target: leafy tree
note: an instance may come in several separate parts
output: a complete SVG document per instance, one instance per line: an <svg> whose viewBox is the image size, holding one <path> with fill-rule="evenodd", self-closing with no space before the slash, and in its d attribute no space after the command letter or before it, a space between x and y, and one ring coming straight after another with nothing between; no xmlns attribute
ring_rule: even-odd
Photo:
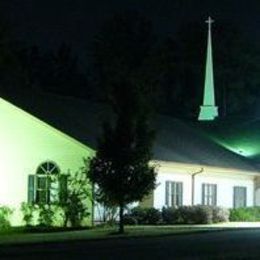
<svg viewBox="0 0 260 260"><path fill-rule="evenodd" d="M63 95L75 96L80 97L87 97L88 93L87 92L87 80L85 75L80 72L78 64L78 59L76 55L74 55L72 50L70 46L66 44L62 44L56 52L51 52L46 55L46 60L49 64L49 71L47 70L45 71L49 74L43 78L43 82L45 89L51 92Z"/></svg>
<svg viewBox="0 0 260 260"><path fill-rule="evenodd" d="M140 200L154 188L156 175L154 167L149 165L149 162L152 158L152 148L154 137L154 133L150 125L152 97L152 91L154 88L154 81L148 76L152 70L148 62L151 57L153 37L150 23L142 16L138 13L134 12L127 12L129 13L118 14L106 23L104 27L96 38L94 54L97 75L99 85L102 89L103 97L111 107L113 119L105 121L103 125L103 135L99 138L96 157L90 161L89 179L99 186L98 196L102 198L105 203L119 207L119 215L120 219L119 232L124 232L123 217L124 209L128 203Z"/></svg>
<svg viewBox="0 0 260 260"><path fill-rule="evenodd" d="M77 56L73 54L71 47L63 43L56 51L46 51L44 52L36 46L21 48L17 51L17 55L21 70L22 77L21 82L22 85L31 90L42 90L61 95L68 96L82 97L86 98L89 96L89 92L87 80L87 76L83 73L79 69Z"/></svg>
<svg viewBox="0 0 260 260"><path fill-rule="evenodd" d="M158 81L156 75L159 75L157 65L156 56L154 55L156 43L156 39L153 31L151 22L138 12L132 11L127 11L115 14L112 18L105 22L104 25L94 39L92 53L92 73L94 78L93 80L98 93L96 93L99 99L106 100L111 99L110 92L116 85L126 89L125 81L132 80L139 84L145 84L147 88L154 92L156 90L157 82Z"/></svg>
<svg viewBox="0 0 260 260"><path fill-rule="evenodd" d="M0 23L0 90L1 94L5 94L9 92L14 92L14 90L19 84L21 74L20 73L20 69L18 61L16 55L16 50L18 46L17 42L12 38L10 26L8 26L8 24L1 20Z"/></svg>
<svg viewBox="0 0 260 260"><path fill-rule="evenodd" d="M132 202L141 200L144 196L149 194L155 188L155 180L156 176L154 167L150 166L149 162L152 158L151 150L154 133L149 128L147 116L134 113L128 110L130 108L128 103L128 108L123 108L120 114L116 115L116 120L114 125L111 123L106 123L104 127L104 134L99 143L96 157L90 161L90 166L89 177L92 182L97 184L99 188L99 195L112 204L118 206L120 210L119 214L120 220L120 233L124 232L123 221L123 212L126 205Z"/></svg>
<svg viewBox="0 0 260 260"><path fill-rule="evenodd" d="M87 177L85 170L81 169L73 174L69 172L67 175L59 175L59 196L58 205L60 205L64 211L65 218L64 219L64 226L68 225L69 222L72 227L77 227L81 225L85 218L89 216L90 214L87 204L91 199L92 194L91 193L91 188L89 183L86 177Z"/></svg>

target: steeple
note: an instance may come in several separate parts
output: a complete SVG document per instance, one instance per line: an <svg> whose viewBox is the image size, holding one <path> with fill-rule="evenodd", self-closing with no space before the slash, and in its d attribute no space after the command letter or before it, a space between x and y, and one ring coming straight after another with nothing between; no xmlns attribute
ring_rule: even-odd
<svg viewBox="0 0 260 260"><path fill-rule="evenodd" d="M211 25L214 21L209 16L207 21L206 19L206 23L208 23L208 36L207 49L206 66L205 79L204 86L204 90L203 105L200 107L199 120L214 120L218 115L218 108L215 104L214 83L213 64L212 53L211 32Z"/></svg>

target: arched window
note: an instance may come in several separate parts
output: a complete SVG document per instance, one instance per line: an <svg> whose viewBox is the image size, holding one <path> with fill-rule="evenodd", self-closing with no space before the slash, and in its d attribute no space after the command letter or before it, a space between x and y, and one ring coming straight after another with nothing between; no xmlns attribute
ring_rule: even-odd
<svg viewBox="0 0 260 260"><path fill-rule="evenodd" d="M60 172L60 170L56 163L55 163L51 161L47 161L38 166L37 171L36 169L36 174L43 175L41 174L45 175L44 174L48 175L55 174L59 174Z"/></svg>
<svg viewBox="0 0 260 260"><path fill-rule="evenodd" d="M51 161L46 161L38 166L36 172L36 184L35 191L36 189L35 198L35 202L38 204L49 204L52 196L52 190L56 190L55 189L58 184L57 183L57 175L60 174L60 170L56 163L55 163Z"/></svg>

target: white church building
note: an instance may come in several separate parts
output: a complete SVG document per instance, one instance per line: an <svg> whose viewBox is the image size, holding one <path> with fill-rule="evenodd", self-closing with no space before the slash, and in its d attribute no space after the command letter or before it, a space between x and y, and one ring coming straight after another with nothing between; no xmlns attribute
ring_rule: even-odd
<svg viewBox="0 0 260 260"><path fill-rule="evenodd" d="M42 94L34 96L32 104L23 98L19 102L15 102L21 109L1 98L0 99L0 204L10 207L15 210L11 221L13 225L23 225L20 207L22 202L49 202L46 180L46 176L54 174L62 174L68 171L76 171L83 166L83 159L94 155L97 134L102 120L101 116L105 117L106 109L101 106L91 104L71 98L61 98ZM195 123L185 122L165 116L158 115L154 120L154 125L157 132L154 148L154 160L150 163L158 165L157 185L154 191L140 203L141 206L161 208L167 206L194 205L198 204L223 206L228 208L260 205L260 172L250 160L232 152L219 145L205 132L198 126L200 122ZM217 118L217 109L214 98L214 88L210 31L211 19L209 19L209 33L204 98L199 117L200 121L211 120Z"/></svg>

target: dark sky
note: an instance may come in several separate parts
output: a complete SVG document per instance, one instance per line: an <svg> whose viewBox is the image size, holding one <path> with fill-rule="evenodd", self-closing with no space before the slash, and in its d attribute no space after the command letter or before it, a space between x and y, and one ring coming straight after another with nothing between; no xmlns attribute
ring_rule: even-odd
<svg viewBox="0 0 260 260"><path fill-rule="evenodd" d="M259 34L260 22L260 0L218 0L214 1L206 0L98 0L94 1L82 0L0 0L0 10L10 25L18 39L28 42L30 44L36 44L47 48L59 45L63 41L70 43L77 51L84 51L90 42L94 34L105 19L117 11L128 9L136 9L140 11L153 21L156 31L165 35L174 33L175 28L186 20L200 19L204 20L209 14L213 16L218 24L224 20L239 25L245 33L247 33L251 40L260 40Z"/></svg>

